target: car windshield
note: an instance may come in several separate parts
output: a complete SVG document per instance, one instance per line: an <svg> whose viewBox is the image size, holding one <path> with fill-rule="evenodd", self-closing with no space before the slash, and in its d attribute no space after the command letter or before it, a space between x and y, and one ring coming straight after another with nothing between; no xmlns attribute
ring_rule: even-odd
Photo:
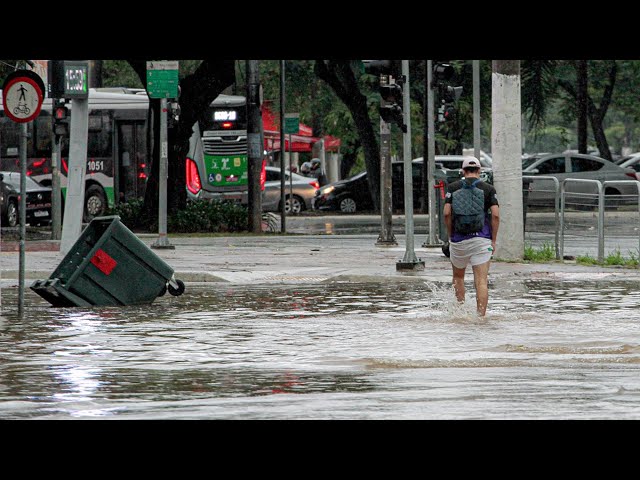
<svg viewBox="0 0 640 480"><path fill-rule="evenodd" d="M529 157L531 158L524 159L522 162L522 169L524 170L531 166L532 165L538 160L539 160L539 157Z"/></svg>
<svg viewBox="0 0 640 480"><path fill-rule="evenodd" d="M4 176L3 181L13 187L16 191L20 191L20 174L14 173L3 173ZM26 179L26 186L27 190L32 189L38 189L43 187L41 185L31 178L27 176Z"/></svg>

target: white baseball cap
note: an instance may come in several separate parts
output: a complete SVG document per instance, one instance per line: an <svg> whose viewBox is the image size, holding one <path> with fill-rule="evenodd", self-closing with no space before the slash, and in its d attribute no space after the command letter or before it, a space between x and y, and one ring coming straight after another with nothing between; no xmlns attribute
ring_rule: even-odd
<svg viewBox="0 0 640 480"><path fill-rule="evenodd" d="M463 169L470 168L481 167L479 160L476 157L472 156L466 156L463 161L462 168Z"/></svg>

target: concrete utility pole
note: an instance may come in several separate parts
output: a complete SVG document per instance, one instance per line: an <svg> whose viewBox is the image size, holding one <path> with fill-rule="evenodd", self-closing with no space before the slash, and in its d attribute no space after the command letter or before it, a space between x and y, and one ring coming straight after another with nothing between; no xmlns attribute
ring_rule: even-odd
<svg viewBox="0 0 640 480"><path fill-rule="evenodd" d="M262 204L261 200L262 192L260 188L260 175L263 157L264 145L262 139L262 121L260 107L261 102L258 60L246 60L246 67L247 89L246 93L247 103L247 129L248 151L248 182L249 186L248 209L248 231L259 234L262 230L261 223Z"/></svg>
<svg viewBox="0 0 640 480"><path fill-rule="evenodd" d="M403 122L406 126L406 130L403 134L404 185L405 230L406 236L406 248L404 256L402 260L396 263L396 270L424 270L425 262L416 257L414 247L413 195L412 149L411 136L409 74L409 60L402 60L402 74L404 78L403 89Z"/></svg>
<svg viewBox="0 0 640 480"><path fill-rule="evenodd" d="M428 214L429 230L427 240L423 243L422 247L441 247L440 243L436 238L436 224L435 220L436 214L435 181L435 138L434 115L433 69L432 60L427 60L427 114L428 136L428 153L427 158L423 158L423 162L427 162L427 178Z"/></svg>
<svg viewBox="0 0 640 480"><path fill-rule="evenodd" d="M480 121L480 69L478 60L472 60L473 72L473 133L474 155L476 158L480 160L481 150Z"/></svg>
<svg viewBox="0 0 640 480"><path fill-rule="evenodd" d="M520 60L493 60L492 65L492 144L494 183L500 204L501 218L497 241L497 257L507 260L522 260L524 255L522 175L521 112Z"/></svg>
<svg viewBox="0 0 640 480"><path fill-rule="evenodd" d="M70 143L68 167L68 182L64 213L64 222L61 235L60 252L64 254L68 253L79 237L81 233L84 208L85 180L87 156L88 121L88 99L74 98L71 102Z"/></svg>

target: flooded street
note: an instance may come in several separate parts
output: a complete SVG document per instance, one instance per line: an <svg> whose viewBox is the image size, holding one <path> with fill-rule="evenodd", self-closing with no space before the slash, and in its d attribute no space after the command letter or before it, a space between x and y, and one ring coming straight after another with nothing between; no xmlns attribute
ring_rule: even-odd
<svg viewBox="0 0 640 480"><path fill-rule="evenodd" d="M490 284L490 303L486 319L475 317L475 295L468 281L466 305L456 305L449 284L411 283L368 284L334 283L301 286L295 285L243 286L219 284L190 285L182 297L161 296L150 307L53 309L30 290L26 295L28 315L22 320L14 314L16 288L2 287L3 317L0 321L0 419L58 419L83 418L146 419L640 419L640 293L637 282L586 281L568 276L564 280L538 279Z"/></svg>

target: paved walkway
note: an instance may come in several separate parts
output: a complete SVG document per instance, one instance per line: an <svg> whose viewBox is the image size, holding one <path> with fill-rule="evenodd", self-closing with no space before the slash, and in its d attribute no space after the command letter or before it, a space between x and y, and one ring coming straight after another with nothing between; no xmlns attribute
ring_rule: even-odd
<svg viewBox="0 0 640 480"><path fill-rule="evenodd" d="M449 259L444 256L440 248L425 248L421 246L425 240L423 236L415 238L415 254L425 262L425 271L411 272L396 271L396 264L405 254L405 235L396 235L398 247L380 247L375 245L377 235L315 235L202 237L196 236L169 236L170 243L176 246L175 250L152 250L176 270L176 277L186 282L230 282L236 284L316 283L349 281L354 282L424 281L451 282L451 269ZM548 278L576 280L613 279L640 280L640 270L611 267L582 266L566 262L560 263L531 264L493 261L489 277L491 282L537 278ZM26 263L27 287L34 279L47 279L65 257L59 252L58 241L27 242ZM6 243L0 253L0 278L3 284L16 285L18 276L19 250ZM139 235L148 246L155 241L157 235ZM467 270L467 279L472 279L471 269Z"/></svg>

